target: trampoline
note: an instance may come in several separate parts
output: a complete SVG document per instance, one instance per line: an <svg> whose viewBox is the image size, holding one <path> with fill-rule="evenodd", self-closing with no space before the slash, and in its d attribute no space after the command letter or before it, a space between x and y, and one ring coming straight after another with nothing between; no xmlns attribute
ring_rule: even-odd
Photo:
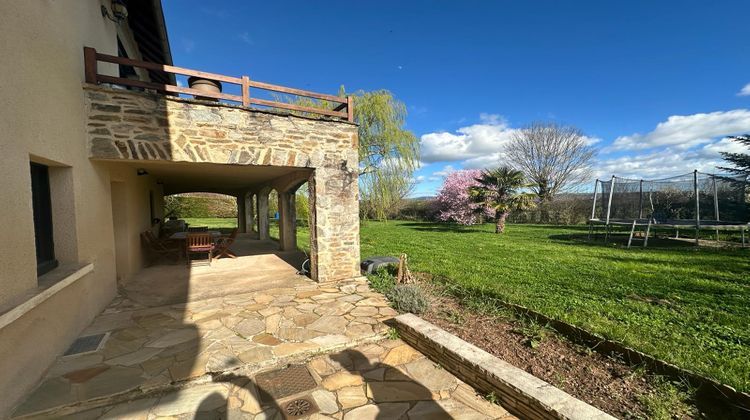
<svg viewBox="0 0 750 420"><path fill-rule="evenodd" d="M746 244L746 232L750 227L748 178L744 176L700 173L696 170L691 173L662 179L631 179L614 176L609 180L596 180L591 215L589 222L589 240L594 234L595 227L603 226L605 230L604 239L608 238L613 227L623 226L631 228L627 248L632 245L637 229L644 229L643 246L647 246L649 236L654 229L670 229L675 231L675 237L679 237L680 229L694 230L696 246L699 242L699 234L701 230L715 231L718 242L720 231L739 231L743 248Z"/></svg>

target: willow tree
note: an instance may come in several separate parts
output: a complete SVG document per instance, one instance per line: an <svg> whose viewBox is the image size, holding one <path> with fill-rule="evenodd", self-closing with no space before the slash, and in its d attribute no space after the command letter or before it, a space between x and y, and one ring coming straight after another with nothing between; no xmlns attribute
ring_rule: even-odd
<svg viewBox="0 0 750 420"><path fill-rule="evenodd" d="M361 90L354 93L354 120L358 124L359 144L358 153L359 159L360 195L362 204L363 216L384 220L398 207L413 188L413 173L419 164L419 141L413 133L405 128L407 113L406 105L397 99L387 90L379 90L367 92ZM304 98L295 98L290 101L300 105L332 109L335 105L326 101L320 101ZM339 90L339 97L345 97L347 94L343 86Z"/></svg>

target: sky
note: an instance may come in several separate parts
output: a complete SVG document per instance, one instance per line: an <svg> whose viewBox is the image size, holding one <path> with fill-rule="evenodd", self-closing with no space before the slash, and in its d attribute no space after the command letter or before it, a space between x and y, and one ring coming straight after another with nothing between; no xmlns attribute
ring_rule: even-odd
<svg viewBox="0 0 750 420"><path fill-rule="evenodd" d="M343 84L347 91L387 89L408 106L407 126L421 141L421 165L415 174L414 196L435 195L448 171L460 169L493 167L504 164L504 148L514 131L537 120L576 126L599 152L593 164L594 177L605 178L612 176L658 178L699 170L713 173L721 162L719 151L743 151L726 137L750 132L750 34L747 23L750 1L643 0L609 1L544 0L487 1L384 1L222 1L162 0L175 65L321 92L335 94Z"/></svg>

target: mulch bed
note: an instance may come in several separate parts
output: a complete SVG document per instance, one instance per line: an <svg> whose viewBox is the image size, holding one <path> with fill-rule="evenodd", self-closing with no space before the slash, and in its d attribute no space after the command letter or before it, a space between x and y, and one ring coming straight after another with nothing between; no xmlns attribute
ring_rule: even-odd
<svg viewBox="0 0 750 420"><path fill-rule="evenodd" d="M433 298L432 310L421 315L424 319L479 347L503 360L544 380L572 395L616 417L625 419L638 418L648 418L649 414L643 400L645 396L660 393L655 384L655 379L620 361L605 356L573 343L554 333L549 333L542 339L531 339L528 331L521 322L478 313L463 306L453 297L443 295L436 287L426 286L427 291ZM672 413L675 419L711 416L690 403L681 408L682 413Z"/></svg>

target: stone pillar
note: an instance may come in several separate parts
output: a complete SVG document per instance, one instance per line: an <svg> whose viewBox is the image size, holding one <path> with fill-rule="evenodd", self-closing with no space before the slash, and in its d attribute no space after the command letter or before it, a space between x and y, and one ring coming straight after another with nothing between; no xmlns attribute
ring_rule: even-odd
<svg viewBox="0 0 750 420"><path fill-rule="evenodd" d="M246 233L246 212L245 199L244 194L240 194L240 195L236 197L237 207L237 225L239 233Z"/></svg>
<svg viewBox="0 0 750 420"><path fill-rule="evenodd" d="M257 208L258 230L260 240L267 240L270 238L269 227L269 223L268 210L270 189L262 189L257 196Z"/></svg>
<svg viewBox="0 0 750 420"><path fill-rule="evenodd" d="M338 166L316 168L308 183L311 221L310 231L311 239L310 257L312 278L319 282L338 281L360 276L358 184L357 179L357 157L355 149L345 169Z"/></svg>
<svg viewBox="0 0 750 420"><path fill-rule="evenodd" d="M295 196L295 191L289 191L287 192L282 192L278 194L279 207L279 235L280 249L283 251L294 251L297 249L296 232L296 219Z"/></svg>
<svg viewBox="0 0 750 420"><path fill-rule="evenodd" d="M245 224L245 233L251 233L251 234L255 232L255 218L254 216L255 212L253 200L255 196L255 192L248 192L244 194Z"/></svg>

